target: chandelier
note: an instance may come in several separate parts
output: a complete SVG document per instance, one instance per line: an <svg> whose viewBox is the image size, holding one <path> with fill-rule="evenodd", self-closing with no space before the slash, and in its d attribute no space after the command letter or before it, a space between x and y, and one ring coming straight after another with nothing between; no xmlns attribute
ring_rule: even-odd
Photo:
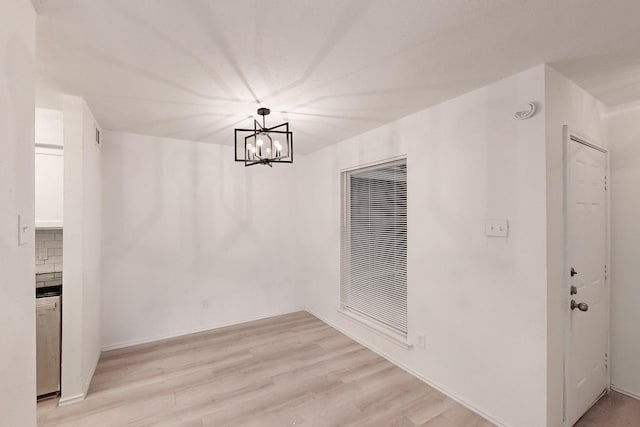
<svg viewBox="0 0 640 427"><path fill-rule="evenodd" d="M270 114L270 109L266 108L259 108L256 113L262 117L262 125L254 118L254 125L253 129L235 129L235 161L240 162L244 162L245 166L250 166L258 164L269 165L271 168L273 163L293 163L293 135L289 128L289 123L284 123L270 128L266 128L265 117Z"/></svg>

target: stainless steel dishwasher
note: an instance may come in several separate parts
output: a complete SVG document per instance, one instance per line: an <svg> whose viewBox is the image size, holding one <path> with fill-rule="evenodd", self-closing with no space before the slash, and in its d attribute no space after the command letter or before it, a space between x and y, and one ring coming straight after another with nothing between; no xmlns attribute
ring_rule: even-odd
<svg viewBox="0 0 640 427"><path fill-rule="evenodd" d="M56 286L47 288L36 289L36 338L37 372L37 396L42 397L59 392L60 388L61 330L61 287Z"/></svg>

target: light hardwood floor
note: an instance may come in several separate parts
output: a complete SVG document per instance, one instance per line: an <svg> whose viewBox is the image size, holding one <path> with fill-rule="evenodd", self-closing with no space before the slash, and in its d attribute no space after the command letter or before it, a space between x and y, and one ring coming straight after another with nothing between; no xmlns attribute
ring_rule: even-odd
<svg viewBox="0 0 640 427"><path fill-rule="evenodd" d="M616 392L610 392L609 394L600 399L592 409L588 412L576 423L575 427L636 427L640 426L640 401Z"/></svg>
<svg viewBox="0 0 640 427"><path fill-rule="evenodd" d="M56 399L38 403L38 426L217 426L376 426L481 427L493 425L306 312L291 314L104 353L100 360L86 401L58 408Z"/></svg>

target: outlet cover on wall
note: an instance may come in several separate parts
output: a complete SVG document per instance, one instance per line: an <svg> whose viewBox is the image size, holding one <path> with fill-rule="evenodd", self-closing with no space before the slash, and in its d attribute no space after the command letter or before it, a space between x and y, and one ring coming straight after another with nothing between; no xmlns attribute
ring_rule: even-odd
<svg viewBox="0 0 640 427"><path fill-rule="evenodd" d="M509 231L509 224L508 220L504 219L487 219L485 222L485 232L486 236L493 237L508 237Z"/></svg>
<svg viewBox="0 0 640 427"><path fill-rule="evenodd" d="M417 341L416 346L421 349L425 349L426 347L426 337L424 333L420 332L416 334L416 337Z"/></svg>

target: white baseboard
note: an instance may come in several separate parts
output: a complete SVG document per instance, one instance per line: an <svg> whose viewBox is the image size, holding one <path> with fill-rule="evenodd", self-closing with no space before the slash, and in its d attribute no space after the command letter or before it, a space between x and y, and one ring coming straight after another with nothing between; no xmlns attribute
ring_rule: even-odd
<svg viewBox="0 0 640 427"><path fill-rule="evenodd" d="M374 347L337 325L318 314L308 308L304 308L307 312L316 317L322 321L360 344L374 352L405 371L437 390L458 403L500 427L506 427L506 424L499 421L473 405L463 400L452 393L442 386L430 380L419 374L412 369L399 362L384 352Z"/></svg>
<svg viewBox="0 0 640 427"><path fill-rule="evenodd" d="M635 399L640 400L640 394L626 390L617 386L611 383L610 387L612 390L627 396Z"/></svg>
<svg viewBox="0 0 640 427"><path fill-rule="evenodd" d="M86 396L85 392L80 394L63 398L61 397L58 403L58 406L63 406L72 404L80 402L84 400Z"/></svg>
<svg viewBox="0 0 640 427"><path fill-rule="evenodd" d="M106 345L102 346L102 351L108 351L149 343L196 333L203 332L224 327L231 326L282 315L294 313L300 311L305 311L304 307L300 307L289 311L271 313L248 318L239 321L223 322L209 325L202 327L178 331L155 336L129 340Z"/></svg>

